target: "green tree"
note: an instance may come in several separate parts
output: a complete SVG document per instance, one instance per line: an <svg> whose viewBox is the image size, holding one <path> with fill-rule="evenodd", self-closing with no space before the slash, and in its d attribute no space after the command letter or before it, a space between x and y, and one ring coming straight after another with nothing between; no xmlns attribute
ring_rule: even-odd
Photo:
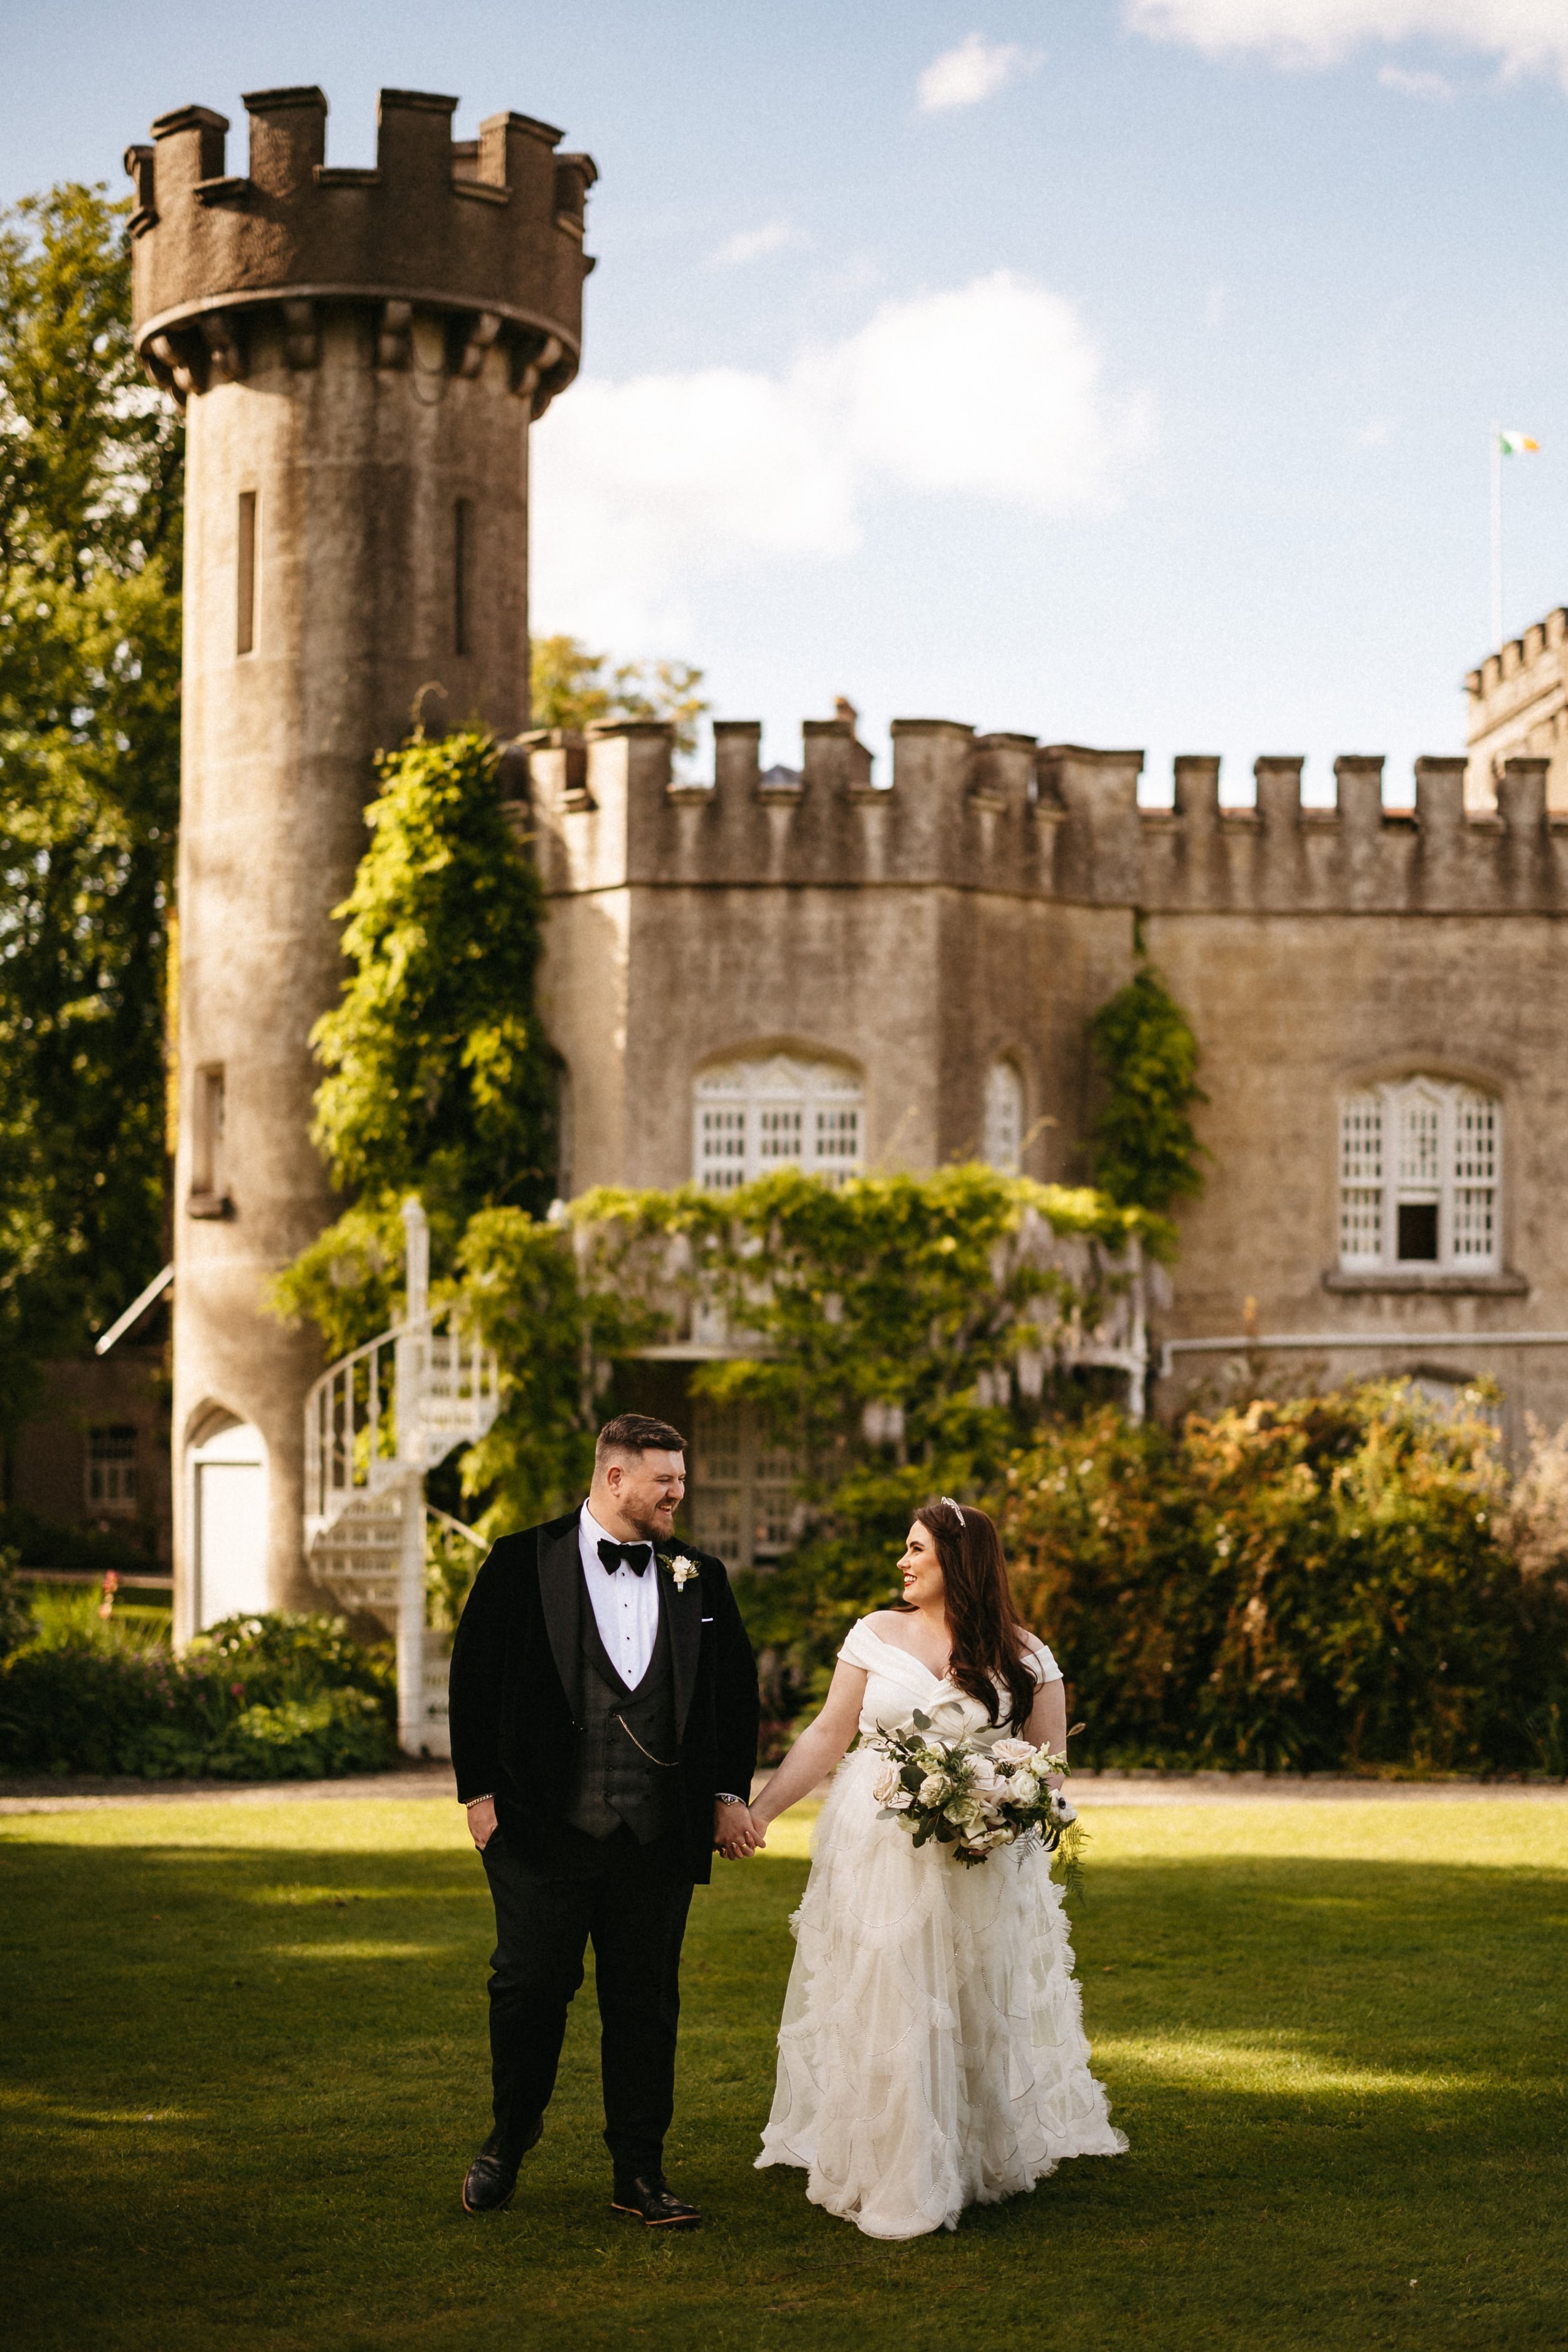
<svg viewBox="0 0 1568 2352"><path fill-rule="evenodd" d="M710 705L699 695L703 671L686 664L663 660L611 667L609 656L591 653L579 640L564 634L536 638L531 646L531 685L533 724L537 727L581 731L596 721L610 719L667 720L674 723L678 750L689 754L696 747L696 723Z"/></svg>
<svg viewBox="0 0 1568 2352"><path fill-rule="evenodd" d="M1107 1099L1093 1128L1090 1171L1096 1185L1120 1205L1142 1208L1162 1219L1178 1199L1199 1196L1204 1189L1203 1160L1206 1156L1189 1117L1193 1107L1208 1100L1195 1080L1200 1056L1196 1035L1159 971L1144 960L1131 982L1102 1006L1089 1024L1091 1047L1110 1087ZM1173 1240L1168 1230L1153 1238L1168 1251Z"/></svg>
<svg viewBox="0 0 1568 2352"><path fill-rule="evenodd" d="M542 1212L554 1190L557 1065L533 1006L533 982L542 947L542 896L537 874L516 841L496 791L497 746L480 732L426 740L420 735L381 761L382 791L365 813L372 837L349 897L337 910L350 971L340 1003L317 1023L312 1040L325 1074L317 1093L313 1139L353 1206L281 1277L277 1297L286 1312L310 1314L339 1351L370 1336L388 1320L402 1250L399 1202L416 1190L430 1218L437 1263L448 1256L469 1217L489 1207Z"/></svg>
<svg viewBox="0 0 1568 2352"><path fill-rule="evenodd" d="M178 803L179 572L184 439L178 415L142 380L132 344L122 205L98 188L67 183L0 215L0 1425L25 1410L40 1359L74 1349L118 1311L160 1264L165 1174L163 985Z"/></svg>

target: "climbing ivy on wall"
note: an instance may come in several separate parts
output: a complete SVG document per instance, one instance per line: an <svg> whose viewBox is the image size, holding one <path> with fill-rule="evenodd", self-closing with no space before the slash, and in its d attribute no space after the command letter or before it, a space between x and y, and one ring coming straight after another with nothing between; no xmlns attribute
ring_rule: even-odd
<svg viewBox="0 0 1568 2352"><path fill-rule="evenodd" d="M338 909L348 971L340 1002L318 1022L311 1038L323 1069L311 1135L351 1205L279 1281L275 1297L286 1312L310 1314L337 1352L384 1328L402 1267L401 1198L416 1190L430 1217L435 1264L447 1264L469 1217L502 1203L531 1213L547 1205L554 1187L556 1062L532 1003L542 938L542 894L537 873L517 842L496 791L497 745L471 730L428 740L420 734L381 761L382 791L365 812L371 838L349 897Z"/></svg>
<svg viewBox="0 0 1568 2352"><path fill-rule="evenodd" d="M868 1176L837 1186L784 1169L733 1192L596 1191L546 1224L504 1208L474 1218L460 1247L467 1305L501 1360L509 1403L492 1433L464 1459L464 1485L489 1506L482 1524L496 1533L565 1507L584 1491L615 1357L680 1335L696 1306L734 1341L733 1358L703 1365L692 1381L698 1394L753 1405L802 1462L816 1531L787 1570L755 1581L748 1599L759 1639L795 1641L809 1624L814 1653L830 1656L847 1624L885 1590L911 1506L935 1488L975 1492L1050 1402L1054 1341L1063 1328L1092 1327L1129 1276L1131 1240L1149 1221L1091 1191L1047 1186L972 1165L921 1175Z"/></svg>
<svg viewBox="0 0 1568 2352"><path fill-rule="evenodd" d="M1202 1162L1208 1156L1197 1138L1189 1112L1207 1099L1196 1080L1200 1052L1195 1034L1156 967L1142 960L1132 980L1097 1012L1088 1026L1092 1052L1110 1087L1092 1131L1090 1165L1094 1182L1115 1202L1164 1217L1177 1200L1201 1195L1205 1182ZM1168 1228L1157 1239L1168 1254L1174 1241Z"/></svg>

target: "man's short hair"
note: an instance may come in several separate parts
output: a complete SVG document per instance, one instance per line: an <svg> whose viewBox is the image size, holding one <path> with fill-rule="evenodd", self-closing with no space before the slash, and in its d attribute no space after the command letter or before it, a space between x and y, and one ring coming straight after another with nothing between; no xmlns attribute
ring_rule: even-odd
<svg viewBox="0 0 1568 2352"><path fill-rule="evenodd" d="M602 1467L609 1456L620 1454L638 1455L649 1450L684 1453L687 1442L683 1435L669 1423L642 1413L624 1413L615 1417L600 1430L595 1445L595 1468Z"/></svg>

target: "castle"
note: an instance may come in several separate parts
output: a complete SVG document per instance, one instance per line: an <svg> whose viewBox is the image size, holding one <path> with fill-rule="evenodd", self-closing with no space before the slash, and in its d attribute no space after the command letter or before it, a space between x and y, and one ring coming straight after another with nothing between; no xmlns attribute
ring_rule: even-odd
<svg viewBox="0 0 1568 2352"><path fill-rule="evenodd" d="M891 782L876 786L849 715L805 724L802 770L759 772L759 727L720 719L711 782L677 780L668 729L638 721L571 736L526 732L527 426L576 368L589 162L526 116L495 116L468 146L450 139L450 99L384 91L375 171L328 169L319 90L252 95L248 173L227 175L222 117L184 108L132 152L137 339L153 373L186 404L190 447L173 1433L178 1630L238 1607L309 1601L300 1543L300 1403L321 1364L314 1340L262 1313L264 1282L327 1222L332 1205L308 1133L315 1077L307 1035L342 977L331 909L352 881L375 750L404 733L411 699L431 680L510 740L504 787L525 809L549 899L542 1009L567 1073L563 1190L600 1182L729 1187L783 1161L832 1173L975 1156L1046 1179L1080 1181L1094 1093L1084 1025L1148 953L1190 1016L1203 1049L1207 1191L1181 1212L1181 1257L1153 1307L1155 1409L1231 1378L1406 1371L1440 1389L1491 1374L1508 1423L1568 1417L1568 1261L1558 1176L1568 1149L1563 1031L1568 861L1547 688L1519 687L1561 661L1562 614L1472 677L1472 761L1418 761L1411 792L1370 756L1339 759L1333 808L1303 807L1299 759L1260 759L1253 807L1222 805L1216 759L1179 759L1171 807L1139 805L1140 757L925 719L895 723ZM784 1470L743 1425L703 1428L713 1507L760 1557Z"/></svg>

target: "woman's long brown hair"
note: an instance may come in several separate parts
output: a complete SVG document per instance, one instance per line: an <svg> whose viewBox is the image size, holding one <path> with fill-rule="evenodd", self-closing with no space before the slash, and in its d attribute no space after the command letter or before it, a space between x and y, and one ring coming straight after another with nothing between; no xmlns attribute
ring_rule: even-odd
<svg viewBox="0 0 1568 2352"><path fill-rule="evenodd" d="M1032 1708L1038 1686L1022 1652L1025 1628L1013 1601L1002 1545L994 1521L979 1508L937 1501L918 1507L913 1517L933 1538L944 1580L945 1611L952 1641L951 1679L968 1695L985 1706L990 1722L998 1721L998 1682L1005 1687L1011 1699L1008 1720L1021 1728Z"/></svg>

